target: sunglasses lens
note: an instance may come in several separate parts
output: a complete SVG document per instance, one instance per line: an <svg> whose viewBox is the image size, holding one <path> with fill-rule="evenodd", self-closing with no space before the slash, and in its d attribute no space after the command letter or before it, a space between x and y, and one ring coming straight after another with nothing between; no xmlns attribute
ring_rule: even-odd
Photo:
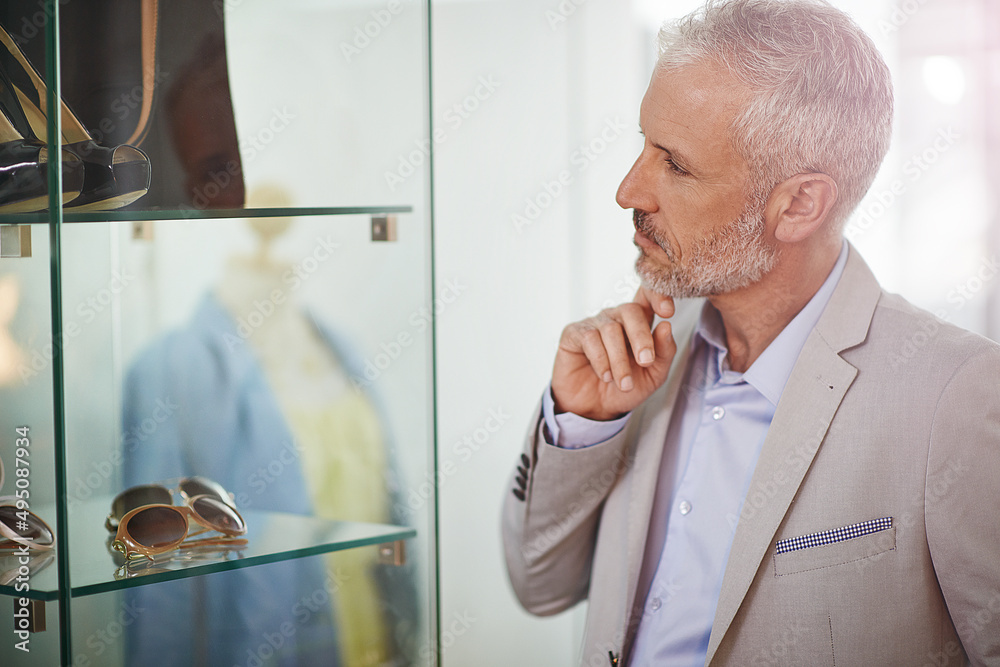
<svg viewBox="0 0 1000 667"><path fill-rule="evenodd" d="M12 533L39 546L49 546L53 544L54 537L50 529L36 516L30 512L17 510L15 506L0 506L0 520L8 530L8 534Z"/></svg>
<svg viewBox="0 0 1000 667"><path fill-rule="evenodd" d="M241 516L229 505L215 498L208 496L203 496L194 499L191 505L192 509L210 526L215 530L231 535L242 534L246 533L246 526Z"/></svg>
<svg viewBox="0 0 1000 667"><path fill-rule="evenodd" d="M141 485L129 489L119 494L112 502L112 515L115 519L119 520L132 509L151 504L172 504L172 493L166 488L160 485Z"/></svg>
<svg viewBox="0 0 1000 667"><path fill-rule="evenodd" d="M190 498L206 495L217 498L227 504L230 503L229 495L221 485L207 478L195 476L186 478L180 482L180 488L183 493Z"/></svg>
<svg viewBox="0 0 1000 667"><path fill-rule="evenodd" d="M127 527L128 533L135 542L146 547L155 547L166 546L184 538L187 532L187 524L183 514L174 508L153 506L142 510L133 515L129 521Z"/></svg>

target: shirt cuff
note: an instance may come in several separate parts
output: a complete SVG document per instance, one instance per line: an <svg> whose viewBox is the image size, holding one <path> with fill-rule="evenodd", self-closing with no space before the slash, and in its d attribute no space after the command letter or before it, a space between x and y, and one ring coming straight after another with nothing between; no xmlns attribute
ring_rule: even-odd
<svg viewBox="0 0 1000 667"><path fill-rule="evenodd" d="M551 386L549 386L543 396L542 410L547 432L546 439L552 445L566 449L579 449L599 444L615 436L625 425L631 413L610 421L596 421L567 412L556 415Z"/></svg>

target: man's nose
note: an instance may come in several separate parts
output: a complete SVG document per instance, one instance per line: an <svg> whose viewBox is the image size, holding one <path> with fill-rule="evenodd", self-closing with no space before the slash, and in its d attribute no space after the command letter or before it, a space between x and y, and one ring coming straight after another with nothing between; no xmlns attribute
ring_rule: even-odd
<svg viewBox="0 0 1000 667"><path fill-rule="evenodd" d="M654 194L649 182L647 161L644 153L641 153L621 183L616 194L616 202L624 209L637 209L647 212L653 212L656 207Z"/></svg>

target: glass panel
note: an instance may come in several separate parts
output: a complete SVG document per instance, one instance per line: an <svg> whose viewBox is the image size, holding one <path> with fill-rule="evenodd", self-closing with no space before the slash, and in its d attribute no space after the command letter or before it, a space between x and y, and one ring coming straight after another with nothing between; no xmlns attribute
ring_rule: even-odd
<svg viewBox="0 0 1000 667"><path fill-rule="evenodd" d="M422 3L351 2L331 4L300 0L279 5L263 0L102 2L60 3L63 122L63 138L88 166L86 185L67 205L69 215L125 209L165 211L165 217L186 217L204 210L243 208L249 191L261 183L273 183L287 190L300 207L413 205L424 189L430 142L413 139L426 136L424 15ZM14 0L5 9L5 24L24 45L25 58L42 71L44 38L21 39L21 33L39 34L38 1ZM34 115L44 121L40 107Z"/></svg>
<svg viewBox="0 0 1000 667"><path fill-rule="evenodd" d="M25 232L31 234L32 257L28 258L0 258L0 407L0 454L5 474L0 496L15 496L20 490L29 510L55 530L53 458L54 449L51 315L49 293L48 229L43 226L29 226ZM22 638L15 635L15 608L20 615L25 607L13 601L28 597L37 598L44 595L36 579L46 573L56 581L55 549L25 554L14 549L0 551L0 580L7 595L0 596L0 630L7 639L0 642L0 665L59 664L59 636L58 603L46 603L47 631ZM4 498L3 504L17 503L14 498ZM62 544L57 533L57 548ZM23 567L32 575L25 577ZM22 477L18 470L27 471Z"/></svg>
<svg viewBox="0 0 1000 667"><path fill-rule="evenodd" d="M55 498L48 236L44 210L17 212L35 243L31 260L0 260L0 289L11 318L0 320L0 362L18 373L0 379L0 455L9 460L12 428L29 423L33 440L33 507L55 528L54 505L64 499L69 510L74 664L331 664L429 664L434 642L434 525L430 257L426 166L430 141L413 141L427 132L425 4L356 2L334 8L306 0L278 5L260 0L160 3L151 42L151 2L101 2L60 4L64 180L79 161L88 177L64 197L66 221L61 240L67 499ZM166 556L137 576L121 578L103 519L114 495L130 485L198 474L222 483L248 521L246 550ZM0 664L58 664L58 604L46 603L48 631L33 635L30 658L0 641ZM0 22L27 30L49 23L35 1L15 0L0 10ZM33 597L55 599L58 586L54 562L34 560ZM380 562L376 544L404 538L408 560L402 565ZM42 71L45 39L26 39L24 60ZM14 626L10 605L1 605L0 628Z"/></svg>
<svg viewBox="0 0 1000 667"><path fill-rule="evenodd" d="M45 226L16 225L28 217L48 221L50 202L61 203L75 198L83 188L83 162L75 155L58 149L60 141L50 141L45 111L48 97L46 39L49 17L39 4L13 0L0 7L0 153L0 255L0 458L4 465L3 502L32 513L51 528L57 539L53 550L6 548L0 552L0 582L11 597L0 596L0 627L9 640L0 643L0 665L59 664L61 634L58 602L43 603L36 578L45 571L55 578L57 558L66 542L59 533L53 505L55 498L55 437L53 359L57 349L52 332L49 231ZM57 168L63 178L62 192L50 198L47 180ZM31 523L36 519L15 514L14 534L23 534L21 520Z"/></svg>
<svg viewBox="0 0 1000 667"><path fill-rule="evenodd" d="M211 664L231 664L257 649L262 635L288 626L302 642L287 641L286 650L307 655L306 640L347 656L372 655L378 664L406 648L411 653L425 635L430 584L421 574L429 559L431 498L406 493L428 478L430 393L425 228L419 215L399 215L395 242L372 242L371 216L331 216L155 222L138 235L131 225L69 225L64 228L64 315L68 336L66 350L67 428L71 525L87 525L105 563L98 580L114 572L102 520L111 497L126 486L197 474L216 480L229 490L255 532L254 510L270 510L416 528L417 539L410 540L411 562L403 568L375 564L374 546L268 568L268 577L255 569L214 575L205 583L156 586L127 595L119 603L148 609L123 633L126 664L136 664L165 650L155 629L171 624L179 609L206 614L205 621L179 629L171 642L179 665L204 654ZM333 580L338 591L299 627L291 610ZM227 609L254 608L243 627L211 609L224 603ZM76 548L73 572L91 550ZM89 587L92 577L73 575L74 586ZM215 602L207 602L194 593L203 588ZM279 196L264 189L259 196Z"/></svg>
<svg viewBox="0 0 1000 667"><path fill-rule="evenodd" d="M84 171L81 159L66 151L49 153L46 113L48 86L46 82L46 45L45 30L48 18L38 5L13 0L0 7L0 222L14 222L13 216L48 210L48 174L57 166L62 173L64 201L78 197L83 185ZM10 257L11 239L5 234L0 244L8 246L0 249L3 256Z"/></svg>

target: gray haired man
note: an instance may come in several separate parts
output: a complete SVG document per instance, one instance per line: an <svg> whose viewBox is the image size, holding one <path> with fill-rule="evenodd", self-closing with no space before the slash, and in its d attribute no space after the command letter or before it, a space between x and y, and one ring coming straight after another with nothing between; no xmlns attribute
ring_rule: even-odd
<svg viewBox="0 0 1000 667"><path fill-rule="evenodd" d="M660 58L639 112L645 146L617 192L620 206L633 209L641 286L634 300L564 328L551 381L535 416L504 507L503 529L508 570L517 596L528 610L545 616L588 600L583 665L895 665L1000 664L1000 345L946 324L881 289L859 254L841 237L845 221L871 185L889 144L893 97L888 70L869 38L844 13L819 0L734 0L715 2L660 31ZM916 354L900 355L917 335L923 343Z"/></svg>

